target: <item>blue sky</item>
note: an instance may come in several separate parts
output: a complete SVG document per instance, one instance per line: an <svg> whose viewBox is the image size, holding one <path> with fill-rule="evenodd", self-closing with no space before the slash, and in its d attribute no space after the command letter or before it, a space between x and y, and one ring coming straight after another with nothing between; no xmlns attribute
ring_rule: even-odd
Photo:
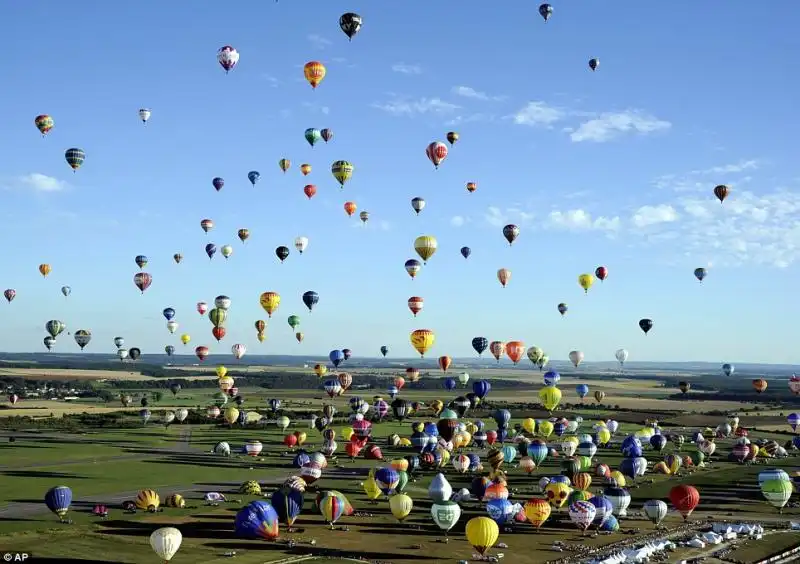
<svg viewBox="0 0 800 564"><path fill-rule="evenodd" d="M795 339L797 260L800 255L798 172L796 163L796 56L800 41L792 25L800 7L788 0L761 10L746 2L672 2L668 8L630 0L601 5L553 2L555 14L545 25L532 2L510 1L489 10L485 2L460 2L458 12L437 3L281 2L250 3L227 11L209 3L68 4L33 1L6 10L5 40L22 51L5 69L0 171L5 259L0 285L18 290L1 330L4 350L43 350L44 323L52 317L94 332L89 351L112 353L114 335L155 354L185 331L214 352L227 353L234 342L261 354L325 354L332 348L350 347L359 356L375 356L383 343L401 358L414 354L407 337L414 328L432 328L438 336L430 355L471 355L470 339L475 336L540 345L556 360L579 348L591 360L612 360L616 348L627 347L631 360L800 361ZM196 314L195 303L220 294L233 298L227 338L213 344L210 322ZM402 270L416 236L436 235L440 248L414 282ZM424 156L424 148L453 128L462 138L437 172ZM252 322L266 317L257 300L268 289L284 297L260 346ZM154 284L143 296L133 285L136 254L148 255ZM351 44L338 27L338 16L347 10L361 13L366 24ZM279 265L273 250L300 235L310 237L309 249ZM325 62L329 73L316 92L302 78L302 65L311 59ZM227 77L215 60L216 50L227 43L240 50L239 65ZM329 171L338 158L355 163L354 179L340 192ZM611 276L584 296L575 278L606 264ZM302 136L306 127L333 128L335 140L310 148ZM202 250L207 242L235 245L235 255L209 261ZM62 155L71 146L86 150L86 164L74 175ZM347 199L373 215L365 228L341 210ZM39 113L52 114L56 128L43 140L32 123ZM285 319L299 313L306 341L298 346ZM510 249L500 233L504 223L519 224L522 234ZM300 299L306 289L320 292L320 305L308 316ZM175 307L180 330L170 337L160 310ZM425 308L416 321L405 306L412 294L425 298ZM733 188L723 207L710 194L720 182ZM494 273L503 266L513 272L509 286L502 290ZM656 326L646 338L637 327L640 317L653 317ZM408 202L417 195L426 199L427 208L416 218ZM301 191L307 181L318 185L318 196L308 202ZM696 266L710 266L702 286L691 275ZM216 229L206 236L198 224L205 217L215 220ZM153 109L146 128L136 117L140 106ZM40 261L54 266L46 281L36 271ZM241 226L253 232L245 246L235 238ZM253 168L263 175L254 189L245 176ZM282 156L293 160L287 175L276 166ZM220 194L210 184L215 175L227 180ZM78 350L74 343L62 337L58 351ZM315 168L305 179L297 168L305 161ZM561 300L571 307L563 320L555 309ZM590 56L601 60L596 74L586 67ZM58 291L64 283L74 290L68 301ZM465 244L474 252L466 262L458 252ZM467 180L479 183L474 195L464 191ZM180 266L171 261L175 251L186 257ZM33 35L41 19L52 23Z"/></svg>

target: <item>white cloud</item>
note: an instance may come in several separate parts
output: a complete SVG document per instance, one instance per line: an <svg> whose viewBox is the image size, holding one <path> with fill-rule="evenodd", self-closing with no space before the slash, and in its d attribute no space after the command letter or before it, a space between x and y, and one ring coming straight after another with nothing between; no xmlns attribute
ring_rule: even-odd
<svg viewBox="0 0 800 564"><path fill-rule="evenodd" d="M37 192L56 192L64 190L69 186L67 182L39 173L33 173L17 177L11 179L5 183L7 188L26 190Z"/></svg>
<svg viewBox="0 0 800 564"><path fill-rule="evenodd" d="M324 115L329 115L331 109L327 106L322 105L315 102L303 102L303 106L313 112L318 112Z"/></svg>
<svg viewBox="0 0 800 564"><path fill-rule="evenodd" d="M489 206L484 216L485 221L491 225L497 227L502 227L508 224L521 224L528 223L533 219L534 214L521 210L515 207L511 207L503 209L495 206Z"/></svg>
<svg viewBox="0 0 800 564"><path fill-rule="evenodd" d="M450 225L454 227L460 227L464 225L466 221L464 217L459 215L452 217L450 221Z"/></svg>
<svg viewBox="0 0 800 564"><path fill-rule="evenodd" d="M576 142L590 141L595 142L605 142L616 138L625 133L647 134L667 130L673 125L669 122L662 120L638 110L629 110L621 112L608 112L580 124L570 135L571 141Z"/></svg>
<svg viewBox="0 0 800 564"><path fill-rule="evenodd" d="M490 96L484 92L478 91L471 87L467 86L456 86L451 89L452 94L468 98L484 101L501 101L506 99L506 96Z"/></svg>
<svg viewBox="0 0 800 564"><path fill-rule="evenodd" d="M712 175L738 173L746 171L759 169L761 165L761 161L757 159L751 159L747 160L741 160L736 163L719 166L715 166L704 170L692 171L691 174L704 175Z"/></svg>
<svg viewBox="0 0 800 564"><path fill-rule="evenodd" d="M532 101L511 117L516 125L520 125L549 127L565 118L568 114L563 110L549 105L545 102L541 101Z"/></svg>
<svg viewBox="0 0 800 564"><path fill-rule="evenodd" d="M307 40L311 43L313 47L320 50L324 49L332 44L332 42L326 38L320 35L316 34L311 34L307 36Z"/></svg>
<svg viewBox="0 0 800 564"><path fill-rule="evenodd" d="M264 74L263 73L262 78L270 87L277 88L281 83L281 81L277 78L269 74Z"/></svg>
<svg viewBox="0 0 800 564"><path fill-rule="evenodd" d="M397 116L405 115L426 114L436 114L440 115L451 114L461 107L457 105L437 98L423 98L416 100L412 100L396 98L385 103L373 103L372 107Z"/></svg>
<svg viewBox="0 0 800 564"><path fill-rule="evenodd" d="M729 185L742 185L752 180L750 176L735 177L735 175L748 171L754 171L760 169L763 163L757 159L748 159L729 164L714 166L709 168L694 170L684 174L668 174L657 177L653 182L654 187L661 189L669 189L675 192L708 192L716 185L722 183Z"/></svg>
<svg viewBox="0 0 800 564"><path fill-rule="evenodd" d="M391 69L395 72L403 74L418 75L422 73L422 69L419 65L402 63L396 63L392 65Z"/></svg>
<svg viewBox="0 0 800 564"><path fill-rule="evenodd" d="M680 218L673 206L666 204L661 204L656 206L645 205L638 208L632 216L631 221L637 227L645 227L657 224L675 222Z"/></svg>
<svg viewBox="0 0 800 564"><path fill-rule="evenodd" d="M620 218L617 216L610 218L602 216L593 219L590 213L582 209L573 209L565 212L559 211L553 211L549 214L548 221L548 226L562 229L582 231L583 230L598 230L614 232L620 229Z"/></svg>
<svg viewBox="0 0 800 564"><path fill-rule="evenodd" d="M445 125L450 126L455 126L460 124L480 122L494 122L497 118L496 114L478 113L473 114L461 115L456 116L452 119L445 122Z"/></svg>

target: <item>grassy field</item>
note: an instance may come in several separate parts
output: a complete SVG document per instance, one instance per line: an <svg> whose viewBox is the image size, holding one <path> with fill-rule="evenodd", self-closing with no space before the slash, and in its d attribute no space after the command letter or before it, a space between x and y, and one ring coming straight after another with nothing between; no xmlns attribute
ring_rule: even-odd
<svg viewBox="0 0 800 564"><path fill-rule="evenodd" d="M314 487L309 488L296 533L282 533L282 539L295 539L298 544L292 549L282 542L242 540L233 535L233 519L238 508L255 497L236 494L242 481L257 480L268 494L288 477L299 473L282 443L283 434L271 423L245 428L214 423L161 425L161 413L179 406L204 410L215 390L189 388L149 406L154 417L145 425L138 420L138 397L151 394L131 381L125 392L134 396L135 407L125 410L131 429L88 429L77 435L48 430L13 432L16 442L0 442L0 546L10 550L31 552L46 561L136 563L156 560L146 538L157 526L179 526L185 541L174 562L210 563L228 561L225 552L236 551L238 563L251 564L270 562L305 553L326 557L359 556L404 564L469 559L473 551L463 537L464 524L473 516L486 514L483 502L462 502L464 514L446 544L430 517L427 487L436 471L424 470L406 490L416 503L410 518L398 525L384 500L369 503L360 485L369 470L381 463L362 459L331 461L317 485L322 489L340 489L358 511L373 514L343 517L339 524L350 530L330 530L313 508ZM633 499L628 518L621 519L622 528L651 532L653 525L634 514L644 501L654 498L667 499L670 488L682 482L696 485L703 496L694 518L740 518L776 520L777 514L760 495L756 476L765 466L744 466L725 461L733 440L720 440L713 460L705 467L674 477L649 474L629 489ZM614 417L621 422L618 439L641 428L649 410L675 411L661 414L662 425L682 427L685 435L723 422L725 417L702 415L703 411L721 408L713 402L684 403L663 398L674 393L654 381L619 378L603 382L606 406L626 403L639 411L617 412L587 406L555 415L584 416L583 432L591 432L591 424L599 418ZM538 531L523 523L500 535L507 548L493 550L521 564L554 560L565 556L550 549L556 539L571 545L603 545L636 536L616 534L582 538L562 508ZM309 435L304 448L311 453L321 446L322 436L292 410L320 409L324 403L333 404L343 416L349 413L348 396L330 399L320 391L241 389L246 409L263 411L264 423L275 417L264 410L270 397L282 399L282 412L295 420L287 432L302 429ZM0 412L3 416L27 414L42 416L124 410L114 403L25 401ZM156 489L163 498L172 493L183 494L188 507L151 514L124 514L118 506L142 488ZM560 458L548 458L530 477L513 465L508 470L513 502L539 495L538 478L560 473ZM413 450L388 447L384 438L393 433L409 436L412 422L436 419L426 410L413 420L375 424L372 438L382 447L385 459L414 454ZM41 501L49 487L68 484L74 493L70 524L60 524ZM741 426L770 428L756 436L786 442L788 428L778 414L742 417ZM236 452L249 439L260 439L265 449L257 459L238 454L225 459L209 452L218 441L228 441ZM492 402L534 400L539 383L538 377L529 390L499 391L491 395ZM403 399L426 402L456 393L436 390L403 390ZM594 460L618 468L622 459L617 447L599 450ZM220 491L234 500L216 507L203 506L202 495L209 491ZM473 475L460 475L449 465L442 469L454 488L468 487ZM749 542L746 560L774 553L772 543ZM112 513L105 522L89 514L94 503L107 503ZM797 464L796 457L768 462L791 472ZM670 443L661 454L649 451L644 455L653 463L674 451ZM545 412L513 413L512 425L526 416L547 417ZM560 384L566 395L574 395L574 383L564 376ZM468 421L480 417L493 429L490 413L467 413ZM335 422L340 453L345 445L341 435L347 423ZM671 528L682 523L679 516L671 512L664 523ZM781 519L800 518L800 510L787 507ZM370 400L375 390L351 391ZM687 454L695 448L687 443L680 454ZM596 479L590 491L601 491Z"/></svg>

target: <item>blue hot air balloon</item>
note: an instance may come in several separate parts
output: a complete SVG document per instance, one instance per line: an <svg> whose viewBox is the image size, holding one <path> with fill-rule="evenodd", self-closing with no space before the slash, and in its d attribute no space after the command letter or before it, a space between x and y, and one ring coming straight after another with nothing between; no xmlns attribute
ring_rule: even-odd
<svg viewBox="0 0 800 564"><path fill-rule="evenodd" d="M304 496L302 492L296 489L290 488L282 488L275 491L271 497L271 505L276 512L280 521L289 527L291 527L296 519L302 511L304 500Z"/></svg>
<svg viewBox="0 0 800 564"><path fill-rule="evenodd" d="M507 499L491 499L486 506L486 510L490 518L496 522L499 525L503 526L513 521L514 517L514 505Z"/></svg>
<svg viewBox="0 0 800 564"><path fill-rule="evenodd" d="M248 174L248 178L252 185L255 186L260 177L260 173L257 171L250 171Z"/></svg>
<svg viewBox="0 0 800 564"><path fill-rule="evenodd" d="M390 495L395 490L400 478L398 471L391 467L381 467L376 470L374 474L374 478L382 492L386 495Z"/></svg>
<svg viewBox="0 0 800 564"><path fill-rule="evenodd" d="M389 347L385 345L384 345L380 347L380 351L383 357L386 357L389 351Z"/></svg>
<svg viewBox="0 0 800 564"><path fill-rule="evenodd" d="M332 364L337 368L345 359L344 353L340 350L332 350L329 354L329 358Z"/></svg>
<svg viewBox="0 0 800 564"><path fill-rule="evenodd" d="M276 398L274 398L269 400L269 404L270 408L273 412L277 412L280 409L281 405L281 400Z"/></svg>
<svg viewBox="0 0 800 564"><path fill-rule="evenodd" d="M667 442L667 438L663 435L659 434L654 434L656 435L651 436L649 440L651 447L655 450L660 452L665 447Z"/></svg>
<svg viewBox="0 0 800 564"><path fill-rule="evenodd" d="M576 386L576 391L578 396L582 399L588 395L589 391L589 386L585 384L580 384Z"/></svg>
<svg viewBox="0 0 800 564"><path fill-rule="evenodd" d="M449 391L450 391L456 388L457 384L455 379L453 378L447 377L449 378L444 379L443 384L444 388Z"/></svg>
<svg viewBox="0 0 800 564"><path fill-rule="evenodd" d="M475 351L480 355L488 348L489 343L487 337L476 337L472 339L472 346Z"/></svg>
<svg viewBox="0 0 800 564"><path fill-rule="evenodd" d="M234 526L235 532L237 536L245 538L261 538L271 540L277 538L279 531L279 521L277 512L271 504L265 501L256 500L250 503L239 511L236 516Z"/></svg>
<svg viewBox="0 0 800 564"><path fill-rule="evenodd" d="M64 518L70 507L72 500L72 490L66 486L58 486L48 490L45 495L44 500L47 507L60 518L63 523Z"/></svg>
<svg viewBox="0 0 800 564"><path fill-rule="evenodd" d="M508 427L509 422L511 418L511 414L509 410L505 409L498 409L493 413L493 418L499 428L504 428Z"/></svg>
<svg viewBox="0 0 800 564"><path fill-rule="evenodd" d="M544 386L556 386L560 379L560 375L557 371L551 370L544 374Z"/></svg>
<svg viewBox="0 0 800 564"><path fill-rule="evenodd" d="M474 393L479 399L483 400L488 394L491 389L491 386L489 382L485 380L474 381L472 388Z"/></svg>
<svg viewBox="0 0 800 564"><path fill-rule="evenodd" d="M787 416L787 421L790 426L791 426L793 431L795 431L798 426L799 424L800 426L800 416L796 413L792 413Z"/></svg>
<svg viewBox="0 0 800 564"><path fill-rule="evenodd" d="M471 255L471 250L469 247L463 246L460 251L462 256L466 259Z"/></svg>
<svg viewBox="0 0 800 564"><path fill-rule="evenodd" d="M170 307L164 309L162 313L168 322L169 321L173 319L175 317L176 313L174 309Z"/></svg>
<svg viewBox="0 0 800 564"><path fill-rule="evenodd" d="M217 250L217 246L212 243L210 243L205 246L205 251L209 258L210 259L212 259Z"/></svg>
<svg viewBox="0 0 800 564"><path fill-rule="evenodd" d="M310 456L304 451L299 451L293 459L292 465L297 468L300 468L311 461Z"/></svg>
<svg viewBox="0 0 800 564"><path fill-rule="evenodd" d="M319 301L319 294L314 291L306 291L302 296L302 300L310 312L311 312L313 308Z"/></svg>

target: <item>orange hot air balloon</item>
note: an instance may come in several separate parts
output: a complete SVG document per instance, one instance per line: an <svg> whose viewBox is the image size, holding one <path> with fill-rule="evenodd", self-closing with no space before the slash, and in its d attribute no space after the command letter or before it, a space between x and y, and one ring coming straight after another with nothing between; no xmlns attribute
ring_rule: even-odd
<svg viewBox="0 0 800 564"><path fill-rule="evenodd" d="M406 369L406 379L412 383L417 382L420 378L420 370L415 368L410 367Z"/></svg>
<svg viewBox="0 0 800 564"><path fill-rule="evenodd" d="M467 191L471 193L475 192L477 189L477 183L475 182L467 182L466 187Z"/></svg>
<svg viewBox="0 0 800 564"><path fill-rule="evenodd" d="M344 203L344 209L348 216L352 216L356 211L357 210L357 206L355 202L349 201Z"/></svg>
<svg viewBox="0 0 800 564"><path fill-rule="evenodd" d="M405 383L405 379L401 376L397 376L394 380L394 385L400 390L404 387Z"/></svg>
<svg viewBox="0 0 800 564"><path fill-rule="evenodd" d="M502 268L497 271L497 277L503 288L505 288L507 284L511 278L511 271L505 268Z"/></svg>
<svg viewBox="0 0 800 564"><path fill-rule="evenodd" d="M305 64L304 69L304 75L306 79L314 90L322 81L326 75L326 67L320 62L316 61L312 61Z"/></svg>
<svg viewBox="0 0 800 564"><path fill-rule="evenodd" d="M489 348L491 353L499 363L501 357L505 354L506 350L506 344L501 341L492 341Z"/></svg>
<svg viewBox="0 0 800 564"><path fill-rule="evenodd" d="M526 352L525 342L520 341L511 341L506 344L506 353L509 359L516 365L520 360Z"/></svg>
<svg viewBox="0 0 800 564"><path fill-rule="evenodd" d="M48 264L40 264L38 268L39 271L43 277L47 277L51 272L52 271L52 267Z"/></svg>
<svg viewBox="0 0 800 564"><path fill-rule="evenodd" d="M303 190L308 199L310 199L316 194L317 190L316 186L312 184L309 184L305 186Z"/></svg>
<svg viewBox="0 0 800 564"><path fill-rule="evenodd" d="M759 394L763 392L767 389L768 385L767 381L763 379L754 379L752 382L753 387Z"/></svg>
<svg viewBox="0 0 800 564"><path fill-rule="evenodd" d="M408 307L415 317L416 317L419 312L422 311L424 304L424 298L413 296L408 299Z"/></svg>
<svg viewBox="0 0 800 564"><path fill-rule="evenodd" d="M346 372L343 372L338 375L338 380L340 385L345 392L352 384L353 378L351 374Z"/></svg>
<svg viewBox="0 0 800 564"><path fill-rule="evenodd" d="M305 163L300 166L300 170L301 172L304 176L308 175L311 171L313 167L309 164Z"/></svg>
<svg viewBox="0 0 800 564"><path fill-rule="evenodd" d="M438 358L438 365L442 371L446 373L452 362L452 357L445 355Z"/></svg>

